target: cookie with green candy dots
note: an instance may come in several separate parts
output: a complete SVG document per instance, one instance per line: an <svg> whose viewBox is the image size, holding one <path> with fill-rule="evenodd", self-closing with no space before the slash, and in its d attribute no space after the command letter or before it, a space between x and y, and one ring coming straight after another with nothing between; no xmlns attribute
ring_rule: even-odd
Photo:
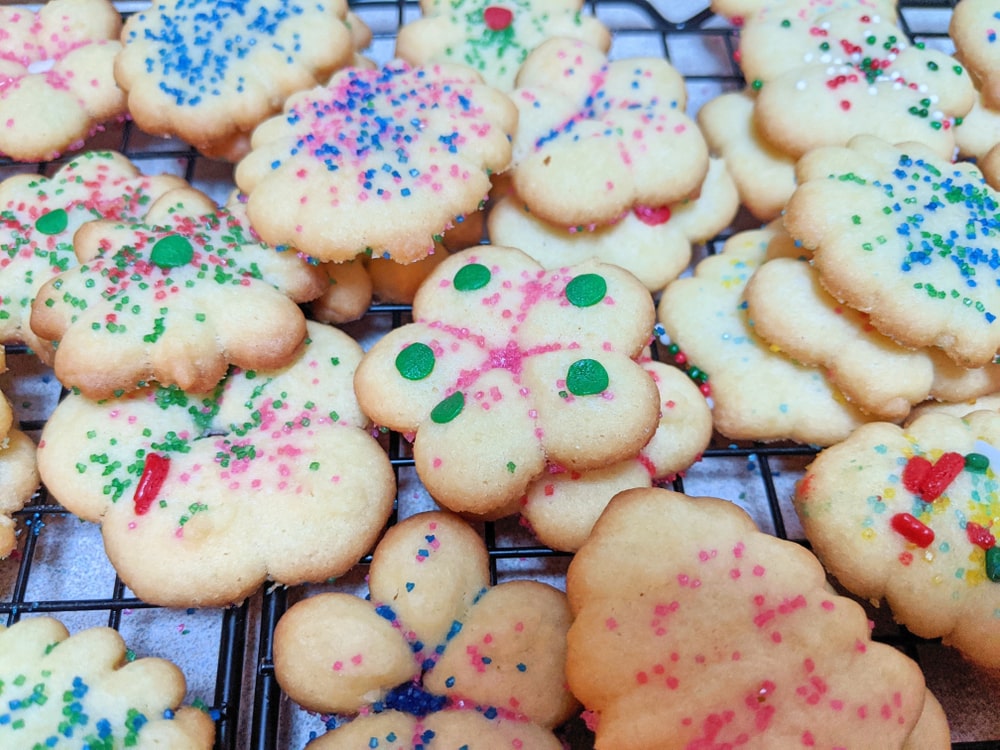
<svg viewBox="0 0 1000 750"><path fill-rule="evenodd" d="M783 219L787 231L809 251L824 288L844 304L867 314L876 329L907 347L937 346L962 367L978 367L991 362L1000 346L1000 290L997 285L998 194L989 187L974 164L943 160L921 144L909 143L896 146L870 136L858 136L847 146L816 149L797 163L799 184Z"/></svg>
<svg viewBox="0 0 1000 750"><path fill-rule="evenodd" d="M144 176L124 155L110 151L87 151L64 165L50 177L26 174L13 175L0 183L0 337L1 343L24 343L49 364L54 354L50 343L36 336L30 326L31 307L38 290L47 280L77 264L72 242L75 233L84 223L101 219L138 222L156 199L168 190L185 185L184 179L171 175Z"/></svg>
<svg viewBox="0 0 1000 750"><path fill-rule="evenodd" d="M575 551L584 543L598 518L613 496L623 490L666 482L692 465L708 446L712 436L712 415L701 387L679 368L654 360L643 360L643 366L656 382L661 401L660 421L656 431L637 457L597 469L578 472L555 471L531 483L522 502L521 514L533 532L543 544L558 550Z"/></svg>
<svg viewBox="0 0 1000 750"><path fill-rule="evenodd" d="M329 284L324 272L293 252L280 252L256 238L241 207L221 208L199 191L186 187L168 191L155 201L141 222L92 221L75 234L74 245L80 264L50 279L39 290L32 307L31 328L38 337L58 343L54 359L55 374L63 384L94 398L104 398L154 381L194 391L209 391L225 374L229 363L248 369L281 367L293 358L305 336L305 319L297 304L318 297Z"/></svg>
<svg viewBox="0 0 1000 750"><path fill-rule="evenodd" d="M728 239L721 253L707 257L696 265L694 275L675 280L665 288L658 305L658 317L669 345L685 355L689 363L710 378L715 428L728 438L738 440L786 440L823 445L839 441L867 419L859 409L848 403L820 370L796 363L773 349L755 333L745 314L743 291L752 274L770 255L770 246L780 247L774 240L781 237L780 227L773 223L761 229L741 232ZM783 252L798 252L792 243L780 243Z"/></svg>
<svg viewBox="0 0 1000 750"><path fill-rule="evenodd" d="M401 26L397 35L396 55L412 64L447 62L464 64L479 72L487 83L504 91L512 91L519 68L531 51L549 38L558 37L579 39L605 51L610 47L611 35L607 27L596 18L582 12L583 0L546 0L542 2L529 2L525 0L505 0L499 3L488 0L460 0L453 2L438 0L421 0L421 18Z"/></svg>
<svg viewBox="0 0 1000 750"><path fill-rule="evenodd" d="M416 472L434 499L448 509L479 518L497 518L516 513L526 488L553 463L569 471L584 471L636 456L653 434L659 417L659 397L653 380L634 359L649 341L655 313L649 292L626 270L592 261L548 271L518 248L485 245L450 255L424 280L413 303L413 322L391 331L367 352L355 380L360 405L375 423L412 437Z"/></svg>
<svg viewBox="0 0 1000 750"><path fill-rule="evenodd" d="M682 75L663 58L646 57L611 60L601 49L577 40L556 38L543 43L530 54L521 69L512 98L520 114L514 146L512 180L515 191L535 217L565 228L612 224L634 209L658 209L696 195L708 170L708 150L697 124L685 114L687 94Z"/></svg>
<svg viewBox="0 0 1000 750"><path fill-rule="evenodd" d="M45 616L24 618L7 627L0 625L0 683L3 687L4 709L0 723L0 745L6 748L87 747L175 750L209 750L215 743L215 727L207 712L184 704L186 684L182 671L170 661L156 657L131 658L121 635L109 627L94 627L72 634L55 618Z"/></svg>
<svg viewBox="0 0 1000 750"><path fill-rule="evenodd" d="M125 98L115 82L113 71L114 61L121 48L118 38L122 23L120 14L109 0L53 0L38 6L4 4L0 9L0 120L5 125L0 131L0 153L20 161L42 161L52 159L67 149L78 147L105 124L126 114Z"/></svg>
<svg viewBox="0 0 1000 750"><path fill-rule="evenodd" d="M779 217L795 188L794 159L778 150L761 137L753 121L754 100L751 94L743 91L723 93L709 100L699 110L697 120L712 153L723 160L736 186L740 201L756 219L767 222Z"/></svg>
<svg viewBox="0 0 1000 750"><path fill-rule="evenodd" d="M844 145L855 135L870 134L892 142L916 141L925 144L942 158L951 159L955 146L955 126L974 105L975 90L969 75L953 57L934 49L910 43L901 27L867 11L839 10L809 21L773 18L745 29L741 43L741 65L748 80L761 84L755 100L755 124L763 138L784 153L796 158L812 149L827 145ZM760 50L760 60L749 53Z"/></svg>
<svg viewBox="0 0 1000 750"><path fill-rule="evenodd" d="M510 139L517 125L517 111L505 94L484 84L478 74L464 66L440 64L415 67L398 60L376 69L348 68L336 73L326 85L289 97L283 113L258 126L252 138L252 152L236 166L235 181L248 196L248 214L261 237L272 244L293 246L321 261L349 260L360 254L390 257L404 264L430 255L435 241L463 217L480 209L490 190L490 174L506 170L512 156Z"/></svg>
<svg viewBox="0 0 1000 750"><path fill-rule="evenodd" d="M232 369L223 381L205 393L187 393L174 386L151 386L101 403L73 393L58 405L43 429L38 454L40 473L51 494L82 519L100 524L106 551L121 578L144 602L177 607L223 606L241 601L267 580L286 585L323 581L346 572L372 547L391 511L396 485L387 454L367 431L369 424L354 398L353 377L363 351L353 338L334 328L310 321L308 339L289 366L267 370Z"/></svg>
<svg viewBox="0 0 1000 750"><path fill-rule="evenodd" d="M274 633L275 675L285 694L308 710L342 717L341 725L309 746L331 750L362 747L425 748L528 748L558 750L562 746L551 730L571 716L578 705L565 687L564 666L569 613L564 593L539 581L513 580L490 586L488 550L477 532L453 514L436 511L412 515L389 529L374 551L368 582L371 595L364 599L345 593L322 593L295 603L279 620Z"/></svg>
<svg viewBox="0 0 1000 750"><path fill-rule="evenodd" d="M494 243L523 248L547 269L588 259L614 264L629 270L653 293L659 292L688 267L692 254L692 244L706 241L728 226L740 208L736 188L725 164L720 159L712 159L699 195L660 208L637 207L613 224L577 230L549 223L537 217L513 194L506 195L490 207L488 222L490 238Z"/></svg>
<svg viewBox="0 0 1000 750"><path fill-rule="evenodd" d="M235 160L244 155L248 136L255 126L280 110L285 99L293 93L322 83L336 70L352 63L355 53L355 40L347 20L348 6L344 0L325 0L309 3L281 0L277 3L252 0L235 5L220 5L210 0L163 0L128 17L121 34L124 48L115 61L115 77L128 98L129 112L142 130L155 135L179 137L207 154ZM363 33L363 25L353 33Z"/></svg>
<svg viewBox="0 0 1000 750"><path fill-rule="evenodd" d="M810 747L948 748L949 730L943 710L927 689L918 664L890 645L872 641L867 614L857 602L832 592L820 562L805 547L758 530L746 512L732 502L712 497L691 497L665 489L636 489L616 494L567 571L567 596L575 618L568 634L567 680L590 715L598 748L637 750L641 748Z"/></svg>
<svg viewBox="0 0 1000 750"><path fill-rule="evenodd" d="M885 600L896 620L921 637L942 639L972 661L988 667L1000 667L1000 641L995 637L1000 606L1000 548L996 542L1000 505L995 470L1000 460L1000 414L994 411L976 411L963 418L943 413L925 413L903 428L881 421L862 426L846 440L819 453L796 488L795 507L812 547L829 571L848 590L871 601Z"/></svg>

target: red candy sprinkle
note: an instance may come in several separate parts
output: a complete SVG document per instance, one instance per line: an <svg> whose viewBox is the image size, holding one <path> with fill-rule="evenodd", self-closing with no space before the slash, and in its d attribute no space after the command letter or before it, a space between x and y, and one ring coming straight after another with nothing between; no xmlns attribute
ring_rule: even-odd
<svg viewBox="0 0 1000 750"><path fill-rule="evenodd" d="M960 453L950 452L942 455L936 463L932 464L926 458L919 456L912 456L903 470L902 481L905 488L922 499L926 502L931 502L939 497L964 468L965 458Z"/></svg>
<svg viewBox="0 0 1000 750"><path fill-rule="evenodd" d="M133 500L136 515L144 515L149 509L156 498L164 482L170 466L170 458L151 453L146 455L143 471L137 484Z"/></svg>
<svg viewBox="0 0 1000 750"><path fill-rule="evenodd" d="M933 530L909 513L898 513L893 516L891 520L891 525L894 530L901 535L908 541L920 547L925 548L929 546L934 540L935 536Z"/></svg>
<svg viewBox="0 0 1000 750"><path fill-rule="evenodd" d="M657 226L666 223L671 217L671 212L669 206L651 207L649 206L637 205L633 210L637 218L644 223L651 226Z"/></svg>
<svg viewBox="0 0 1000 750"><path fill-rule="evenodd" d="M978 546L984 550L988 550L996 545L996 538L988 529L978 524L969 521L966 526L966 530L967 536L971 544Z"/></svg>
<svg viewBox="0 0 1000 750"><path fill-rule="evenodd" d="M513 13L509 9L498 6L489 6L484 11L483 15L485 24L490 30L497 31L501 31L509 27L513 21Z"/></svg>

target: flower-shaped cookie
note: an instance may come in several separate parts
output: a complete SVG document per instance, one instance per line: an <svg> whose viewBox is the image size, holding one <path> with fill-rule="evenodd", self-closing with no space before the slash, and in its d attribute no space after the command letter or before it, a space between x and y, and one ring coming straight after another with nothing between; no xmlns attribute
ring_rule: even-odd
<svg viewBox="0 0 1000 750"><path fill-rule="evenodd" d="M714 423L719 433L736 440L789 440L827 445L844 438L866 418L834 389L822 372L796 363L773 350L752 330L744 311L743 292L749 278L771 252L770 243L780 232L773 224L758 230L741 232L728 239L721 254L708 256L697 264L694 276L678 279L667 286L659 302L658 317L669 339L683 350L690 361L711 377ZM790 244L781 251L796 249Z"/></svg>
<svg viewBox="0 0 1000 750"><path fill-rule="evenodd" d="M733 503L710 497L693 498L663 489L638 489L616 494L567 572L567 595L575 618L568 634L567 677L571 689L593 715L598 747L631 750L642 748L858 748L949 747L949 733L943 711L927 690L919 666L893 646L872 641L866 612L856 602L832 593L820 562L802 546L760 532L745 512Z"/></svg>
<svg viewBox="0 0 1000 750"><path fill-rule="evenodd" d="M0 392L0 559L7 557L16 547L15 525L12 515L24 506L38 487L40 482L36 464L36 448L32 439L14 426L14 414L8 399ZM6 371L6 358L0 346L0 372Z"/></svg>
<svg viewBox="0 0 1000 750"><path fill-rule="evenodd" d="M85 222L101 219L139 223L153 201L167 191L185 184L181 178L170 175L145 176L123 155L108 151L87 151L62 167L51 177L17 173L0 183L0 343L23 342L49 363L53 357L50 342L39 339L29 326L31 306L38 290L47 280L77 264L72 237Z"/></svg>
<svg viewBox="0 0 1000 750"><path fill-rule="evenodd" d="M53 0L35 11L26 6L0 7L0 124L0 153L22 161L39 161L53 158L66 149L75 147L104 123L125 113L125 98L115 82L113 71L114 59L122 47L117 40L122 24L120 15L109 0Z"/></svg>
<svg viewBox="0 0 1000 750"><path fill-rule="evenodd" d="M755 124L762 137L783 152L797 158L809 150L824 145L845 145L854 135L871 134L893 142L915 141L925 143L943 158L952 158L955 142L954 128L973 106L976 92L969 74L954 58L938 50L909 43L902 28L868 10L854 8L826 14L816 19L799 19L790 9L787 15L772 14L759 23L749 24L741 34L741 64L745 76L758 91L754 112Z"/></svg>
<svg viewBox="0 0 1000 750"><path fill-rule="evenodd" d="M708 168L708 149L696 124L685 114L686 92L682 75L662 58L628 58L609 62L604 51L573 39L552 39L536 48L522 66L512 98L519 112L512 178L516 192L534 214L557 226L570 227L612 223L637 206L657 208L685 199L699 190Z"/></svg>
<svg viewBox="0 0 1000 750"><path fill-rule="evenodd" d="M48 617L30 617L8 627L0 626L0 694L4 698L0 713L0 746L7 748L160 748L164 750L209 750L214 744L215 730L207 713L189 706L180 707L186 692L185 678L175 664L155 656L128 660L125 643L117 632L109 628L91 628L71 635L59 621Z"/></svg>
<svg viewBox="0 0 1000 750"><path fill-rule="evenodd" d="M1000 639L996 638L1000 595L1000 547L995 539L1000 532L1000 495L997 478L1000 465L1000 413L982 410L962 418L942 413L925 413L903 428L882 422L865 425L846 440L821 452L797 487L794 504L815 552L841 584L857 595L876 601L885 598L897 620L922 637L941 637L972 660L993 667L1000 666Z"/></svg>
<svg viewBox="0 0 1000 750"><path fill-rule="evenodd" d="M551 37L565 37L579 39L605 51L610 47L611 35L606 26L594 17L582 14L583 0L545 0L538 2L523 0L455 0L423 0L420 4L423 17L401 27L397 35L396 54L411 63L451 62L464 64L479 72L487 83L504 91L512 90L521 65L532 50Z"/></svg>
<svg viewBox="0 0 1000 750"><path fill-rule="evenodd" d="M376 423L413 436L416 471L435 500L452 510L481 517L498 517L514 513L528 483L546 471L547 461L569 470L585 470L635 456L655 431L659 409L658 390L650 377L634 359L650 339L654 312L649 292L629 273L615 266L591 262L547 271L518 249L486 245L453 254L433 270L421 286L413 303L414 322L391 331L368 351L355 379L360 406Z"/></svg>
<svg viewBox="0 0 1000 750"><path fill-rule="evenodd" d="M613 224L577 230L549 223L537 217L514 195L507 195L491 206L488 221L490 238L493 243L522 248L546 268L556 268L590 259L617 265L631 272L653 293L658 293L688 267L692 254L692 243L705 241L727 227L739 209L739 196L726 166L720 159L713 159L698 197L657 208L637 207Z"/></svg>
<svg viewBox="0 0 1000 750"><path fill-rule="evenodd" d="M279 370L258 371L234 369L214 390L196 395L171 387L147 387L119 399L97 402L73 393L57 406L43 430L38 452L39 470L48 489L64 506L84 519L100 523L108 556L123 580L144 600L168 606L218 606L241 601L267 579L289 585L341 575L369 550L391 512L396 483L386 453L366 431L368 424L357 404L351 384L362 349L346 334L323 324L310 323L307 342L291 365Z"/></svg>
<svg viewBox="0 0 1000 750"><path fill-rule="evenodd" d="M569 717L577 705L565 686L565 636L571 620L564 593L537 581L517 580L489 586L488 552L480 536L462 520L441 511L415 515L390 528L374 552L369 579L370 599L364 600L345 593L325 593L297 602L279 620L274 637L275 675L284 691L307 710L359 716L318 740L311 748L391 747L411 750L472 746L557 750L561 745L550 730Z"/></svg>
<svg viewBox="0 0 1000 750"><path fill-rule="evenodd" d="M213 0L166 0L129 17L121 34L125 46L115 63L115 77L128 96L129 112L142 129L154 135L177 135L205 153L236 161L246 152L246 137L259 123L279 111L289 94L323 83L333 71L351 63L355 52L351 29L345 22L348 4L343 0L302 3L291 0L248 0L236 3L218 3Z"/></svg>
<svg viewBox="0 0 1000 750"><path fill-rule="evenodd" d="M460 218L479 209L490 189L489 174L507 169L511 154L510 136L516 128L517 112L504 93L483 84L477 73L458 64L414 67L396 60L378 69L347 68L334 75L327 85L289 97L283 114L266 121L253 133L251 153L237 165L235 176L238 187L249 195L248 212L255 229L270 243L292 245L321 260L348 260L360 254L386 255L404 263L430 255L435 239Z"/></svg>
<svg viewBox="0 0 1000 750"><path fill-rule="evenodd" d="M998 25L1000 9L995 0L963 0L954 7L949 24L949 34L956 48L956 54L971 70L983 95L985 105L994 110L1000 110L1000 41L998 37Z"/></svg>
<svg viewBox="0 0 1000 750"><path fill-rule="evenodd" d="M281 367L290 361L305 336L305 319L297 304L318 297L330 283L324 272L292 252L280 252L258 240L239 205L224 210L192 187L167 191L149 209L142 223L90 222L73 238L80 265L58 274L39 289L32 308L31 326L37 336L58 343L53 365L60 382L94 398L104 398L152 381L192 391L209 391L224 376L229 363L248 369Z"/></svg>
<svg viewBox="0 0 1000 750"><path fill-rule="evenodd" d="M872 326L908 347L938 346L963 367L977 367L991 362L1000 348L1000 253L997 242L1000 237L1000 195L987 185L977 167L969 163L952 164L916 142L894 146L871 136L858 136L846 147L816 149L797 163L799 185L789 203L783 224L791 235L813 253L813 261L824 287L841 302L870 315Z"/></svg>

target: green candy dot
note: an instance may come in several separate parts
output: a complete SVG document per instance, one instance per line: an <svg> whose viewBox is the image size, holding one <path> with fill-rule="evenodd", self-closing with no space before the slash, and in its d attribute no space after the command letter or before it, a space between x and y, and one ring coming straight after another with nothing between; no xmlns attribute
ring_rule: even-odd
<svg viewBox="0 0 1000 750"><path fill-rule="evenodd" d="M41 233L47 235L54 235L64 231L68 225L68 214L64 209L60 208L44 214L37 219L35 223L35 228Z"/></svg>
<svg viewBox="0 0 1000 750"><path fill-rule="evenodd" d="M1000 547L994 546L986 550L985 562L986 576L993 582L1000 582Z"/></svg>
<svg viewBox="0 0 1000 750"><path fill-rule="evenodd" d="M587 307L599 303L607 294L607 282L603 277L597 274L582 274L572 279L567 285L565 291L566 296L570 303L577 307Z"/></svg>
<svg viewBox="0 0 1000 750"><path fill-rule="evenodd" d="M187 264L192 260L194 252L192 245L187 239L179 235L169 235L157 241L153 246L150 257L153 264L161 268L170 268L179 267Z"/></svg>
<svg viewBox="0 0 1000 750"><path fill-rule="evenodd" d="M471 291L479 289L486 286L489 282L491 278L491 273L487 267L481 264L473 263L462 267L456 274L454 278L454 286L459 291Z"/></svg>
<svg viewBox="0 0 1000 750"><path fill-rule="evenodd" d="M604 391L609 386L609 377L607 371L598 361L591 359L581 359L573 363L569 368L566 378L566 385L568 390L575 395L582 396L598 394Z"/></svg>
<svg viewBox="0 0 1000 750"><path fill-rule="evenodd" d="M395 364L398 371L406 380L421 380L431 374L435 364L435 357L431 348L424 343L416 342L403 349L396 357Z"/></svg>
<svg viewBox="0 0 1000 750"><path fill-rule="evenodd" d="M454 419L460 414L464 407L464 395L461 391L457 391L452 394L441 401L432 409L430 416L433 422L440 424L448 423Z"/></svg>
<svg viewBox="0 0 1000 750"><path fill-rule="evenodd" d="M989 466L989 458L983 454L977 453L970 453L965 456L965 469L971 472L978 473L985 473Z"/></svg>

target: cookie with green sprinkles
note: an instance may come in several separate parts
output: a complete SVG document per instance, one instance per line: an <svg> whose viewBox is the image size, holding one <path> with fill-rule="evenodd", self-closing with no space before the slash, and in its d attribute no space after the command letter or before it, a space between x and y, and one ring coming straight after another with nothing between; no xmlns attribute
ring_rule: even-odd
<svg viewBox="0 0 1000 750"><path fill-rule="evenodd" d="M146 176L125 156L111 151L87 151L64 165L51 177L27 174L14 175L0 183L0 343L24 343L50 363L53 355L50 342L38 338L30 328L31 306L38 290L48 279L78 264L73 248L73 235L86 222L103 219L140 222L152 203L166 191L186 184L180 177L165 174Z"/></svg>
<svg viewBox="0 0 1000 750"><path fill-rule="evenodd" d="M464 747L558 750L562 745L551 730L572 715L577 704L565 686L566 633L571 622L564 593L539 581L513 580L490 586L488 553L482 539L472 527L451 513L433 511L413 515L390 528L374 550L369 579L370 595L364 599L345 593L323 593L298 601L280 618L274 633L275 675L284 692L305 709L335 716L337 727L309 746L334 750L367 747L433 750Z"/></svg>
<svg viewBox="0 0 1000 750"><path fill-rule="evenodd" d="M53 497L84 520L100 523L106 551L121 578L143 601L166 606L188 607L219 606L240 602L267 580L286 585L322 581L345 573L371 548L391 513L396 484L386 453L368 432L368 421L358 407L352 380L362 354L360 345L338 329L310 322L307 341L290 365L269 370L232 369L220 384L203 393L186 392L174 386L148 386L117 399L95 401L73 392L58 405L42 431L38 454L40 475Z"/></svg>
<svg viewBox="0 0 1000 750"><path fill-rule="evenodd" d="M295 355L305 335L305 318L298 304L318 297L330 284L325 272L293 251L281 251L262 242L251 229L242 204L221 208L199 191L186 187L168 191L152 204L142 221L92 221L74 235L74 248L80 262L42 284L32 305L31 328L38 337L55 342L54 372L63 384L94 398L105 398L154 382L193 391L208 391L222 379L230 363L246 369L284 367Z"/></svg>
<svg viewBox="0 0 1000 750"><path fill-rule="evenodd" d="M447 62L464 64L480 73L486 82L504 91L512 91L521 65L532 50L548 39L556 36L581 39L607 52L611 42L610 30L599 20L582 12L583 0L546 0L539 2L524 0L461 0L446 2L442 0L423 0L420 4L422 17L399 28L396 44L396 55L410 63Z"/></svg>
<svg viewBox="0 0 1000 750"><path fill-rule="evenodd" d="M109 748L159 748L163 750L209 750L215 743L215 728L208 712L183 704L187 685L183 674L175 664L159 657L131 657L119 632L105 627L90 628L71 634L61 622L49 616L23 618L9 627L0 626L0 746L7 748Z"/></svg>
<svg viewBox="0 0 1000 750"><path fill-rule="evenodd" d="M435 500L448 509L482 518L496 518L515 513L526 487L553 464L568 470L586 470L635 456L656 430L660 403L654 381L635 360L652 335L654 311L651 295L634 276L619 267L593 261L547 270L518 248L485 245L450 255L424 280L413 303L413 322L390 331L367 352L354 381L362 409L376 422L413 438L416 472Z"/></svg>
<svg viewBox="0 0 1000 750"><path fill-rule="evenodd" d="M895 619L919 636L942 639L972 661L993 668L1000 666L1000 549L996 539L1000 531L1000 495L996 469L1000 462L1000 413L980 409L963 418L941 412L927 411L903 428L882 421L865 425L846 440L819 453L796 488L795 507L813 549L836 579L852 593L873 601L886 600Z"/></svg>
<svg viewBox="0 0 1000 750"><path fill-rule="evenodd" d="M823 287L843 304L867 314L874 328L907 347L938 346L957 364L969 368L991 363L1000 348L1000 269L1000 253L997 242L1000 232L1000 195L987 184L975 164L949 162L916 142L894 146L872 136L859 136L847 146L816 149L797 163L799 184L789 203L783 225L809 251Z"/></svg>

